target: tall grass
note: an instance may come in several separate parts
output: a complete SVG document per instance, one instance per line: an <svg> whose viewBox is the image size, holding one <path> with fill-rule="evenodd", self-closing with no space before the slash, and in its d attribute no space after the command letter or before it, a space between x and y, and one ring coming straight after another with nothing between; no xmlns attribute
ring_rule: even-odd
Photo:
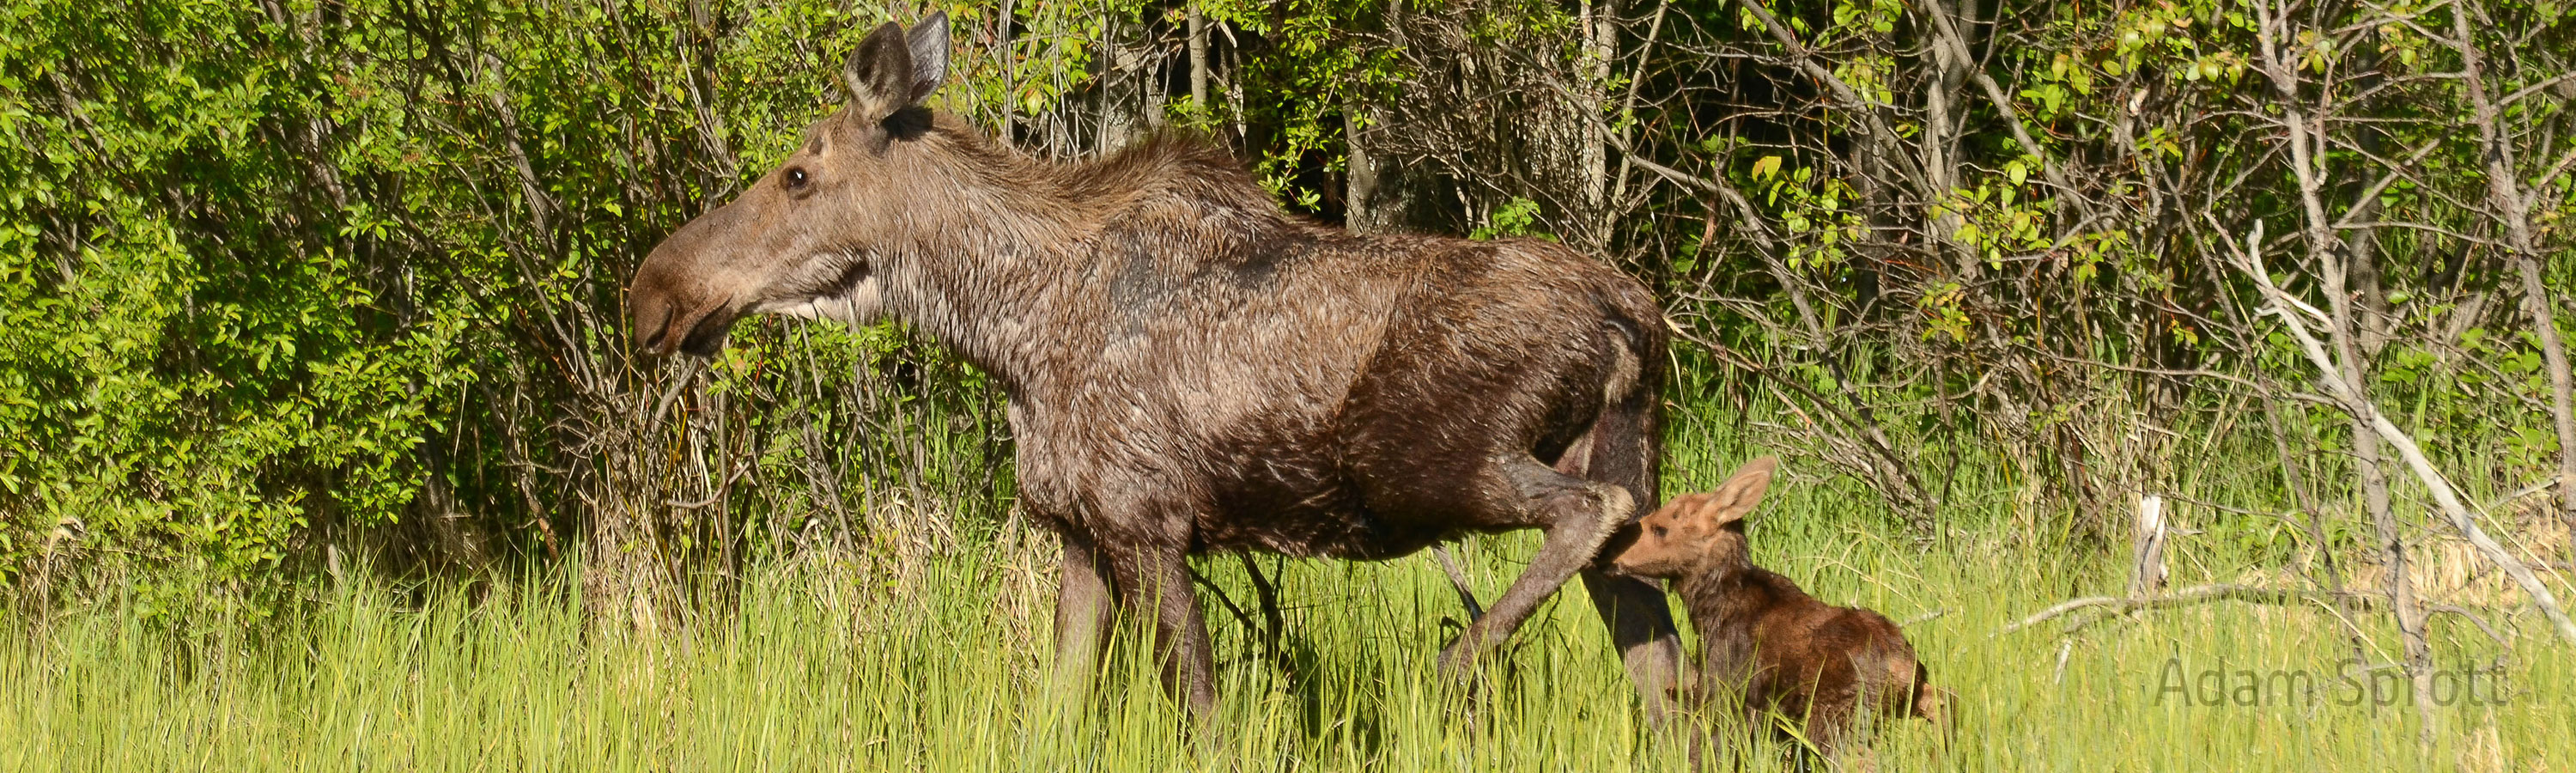
<svg viewBox="0 0 2576 773"><path fill-rule="evenodd" d="M1567 593L1536 618L1484 690L1468 700L1441 686L1430 667L1455 603L1427 562L1286 564L1292 634L1286 666L1254 655L1246 629L1220 612L1212 619L1223 653L1219 733L1188 734L1141 656L1120 657L1088 706L1049 698L1045 635L1011 614L994 545L946 557L898 587L783 566L766 570L730 610L682 633L643 638L587 631L572 595L552 585L498 591L477 605L443 591L414 606L377 587L332 593L301 613L187 637L154 630L113 608L62 615L40 629L22 621L0 638L0 768L15 770L674 770L1677 769L1680 748L1641 729L1633 701L1588 605ZM1757 531L1760 557L1832 600L1870 605L1902 620L1943 613L1908 630L1939 683L1956 692L1957 738L1947 753L1921 722L1897 727L1875 746L1887 769L2241 770L2420 769L2543 771L2576 767L2576 675L2567 648L2530 629L2509 654L2465 623L2440 626L2444 667L2502 667L2501 704L2445 707L2433 748L2418 747L2410 705L2390 692L2384 705L2337 684L2354 649L2328 610L2216 604L2101 626L2062 641L2048 628L1997 637L1999 627L2072 591L2101 590L2106 571L2041 555L1916 553L1823 517L1833 506L1791 492ZM2245 706L2238 671L2308 670L2325 689L2314 701L2274 689ZM2231 672L2224 705L2204 706L2162 689L2177 668L2198 692L2209 669ZM1500 583L1518 539L1477 545L1479 575ZM2365 665L2396 660L2381 622L2369 617ZM1231 562L1205 568L1242 597Z"/></svg>
<svg viewBox="0 0 2576 773"><path fill-rule="evenodd" d="M1431 666L1461 612L1431 562L1277 561L1290 635L1274 659L1213 594L1250 606L1249 580L1231 557L1202 560L1220 677L1217 721L1194 733L1160 689L1151 658L1122 643L1095 692L1079 701L1050 690L1050 540L1013 521L976 528L919 562L772 559L690 626L645 636L586 622L574 581L542 570L500 588L398 587L373 581L320 590L274 615L173 628L110 600L37 619L0 617L0 770L639 770L1687 770L1685 745L1646 729L1598 620L1580 593L1560 594L1530 622L1472 695L1444 686ZM2453 681L2477 668L2476 701L2453 693L2427 746L2390 664L2401 659L2384 613L2343 621L2331 607L2216 603L2107 621L2068 636L2056 623L2001 635L2012 621L2070 596L2120 592L2125 570L2099 550L2036 543L2006 496L1955 522L1927 549L1895 535L1897 519L1863 491L1792 470L1752 525L1756 561L1792 576L1828 602L1871 606L1903 622L1936 681L1956 694L1952 739L1917 721L1887 728L1872 745L1879 770L2576 770L2576 650L2552 639L2516 596L2471 611L2497 628L2493 638L2460 615L2435 616L2436 650ZM2278 550L2250 550L2215 531L2177 537L2174 583L2280 576ZM1703 421L1679 421L1670 490L1706 487L1749 452ZM1490 598L1535 545L1533 534L1471 540L1463 551ZM1784 769L1780 750L1754 748L1747 770ZM2231 517L2180 505L2183 523ZM2308 673L2315 695L2291 690L2288 673Z"/></svg>

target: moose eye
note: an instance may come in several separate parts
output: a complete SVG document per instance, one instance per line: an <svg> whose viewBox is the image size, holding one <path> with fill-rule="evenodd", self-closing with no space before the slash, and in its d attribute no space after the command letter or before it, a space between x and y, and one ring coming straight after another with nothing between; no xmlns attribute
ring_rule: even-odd
<svg viewBox="0 0 2576 773"><path fill-rule="evenodd" d="M798 167L788 169L784 176L785 185L790 189L795 189L804 187L808 181L808 174L804 169Z"/></svg>
<svg viewBox="0 0 2576 773"><path fill-rule="evenodd" d="M1659 539L1667 537L1668 532L1668 528L1663 526L1655 526L1650 528L1654 536Z"/></svg>

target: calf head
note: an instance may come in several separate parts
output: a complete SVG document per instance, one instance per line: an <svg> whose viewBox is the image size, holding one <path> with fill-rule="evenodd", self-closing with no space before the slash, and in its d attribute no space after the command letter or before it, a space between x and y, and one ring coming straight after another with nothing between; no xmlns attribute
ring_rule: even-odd
<svg viewBox="0 0 2576 773"><path fill-rule="evenodd" d="M919 140L930 128L930 112L918 104L943 80L948 48L945 15L935 13L906 32L890 21L865 37L839 74L849 99L842 109L808 127L800 147L731 202L695 218L661 242L639 268L628 289L635 341L643 353L662 354L676 349L703 357L719 351L733 322L750 313L783 312L861 321L883 315L882 287L875 278L887 244L904 234L920 181L920 155L937 152Z"/></svg>
<svg viewBox="0 0 2576 773"><path fill-rule="evenodd" d="M1746 464L1715 490L1681 496L1639 521L1637 538L1612 559L1616 570L1635 576L1675 579L1750 565L1743 519L1760 503L1779 464L1774 457L1762 457Z"/></svg>

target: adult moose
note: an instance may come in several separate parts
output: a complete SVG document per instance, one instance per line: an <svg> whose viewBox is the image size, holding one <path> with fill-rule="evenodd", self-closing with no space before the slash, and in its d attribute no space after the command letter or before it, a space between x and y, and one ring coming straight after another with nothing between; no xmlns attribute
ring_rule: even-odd
<svg viewBox="0 0 2576 773"><path fill-rule="evenodd" d="M635 336L644 352L716 353L735 320L752 313L908 322L990 373L1006 390L1023 510L1060 533L1064 547L1057 623L1059 676L1088 680L1108 629L1112 589L1124 610L1151 614L1167 682L1202 717L1214 706L1210 647L1184 559L1193 552L1246 549L1368 560L1400 557L1466 532L1540 528L1546 537L1527 569L1442 655L1443 670L1462 672L1580 572L1655 720L1667 710L1680 652L1660 590L1593 565L1611 534L1656 499L1657 409L1665 345L1659 308L1640 284L1552 242L1358 236L1286 216L1224 149L1190 138L1154 137L1098 162L1058 165L1023 158L918 103L942 82L947 59L946 17L934 13L908 34L891 22L869 34L844 66L845 107L807 128L802 146L732 202L690 221L654 249L629 286Z"/></svg>

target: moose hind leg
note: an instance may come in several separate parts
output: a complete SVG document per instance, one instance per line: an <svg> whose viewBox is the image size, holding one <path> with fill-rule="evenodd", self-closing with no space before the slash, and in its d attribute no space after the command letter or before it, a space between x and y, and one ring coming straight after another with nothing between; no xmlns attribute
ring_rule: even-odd
<svg viewBox="0 0 2576 773"><path fill-rule="evenodd" d="M1497 471L1508 482L1517 507L1506 506L1511 512L1488 513L1490 526L1542 527L1546 537L1527 568L1478 620L1474 622L1441 654L1442 669L1454 678L1462 678L1487 649L1509 637L1544 600L1592 562L1602 545L1633 509L1634 499L1625 488L1566 475L1525 455L1499 462Z"/></svg>

